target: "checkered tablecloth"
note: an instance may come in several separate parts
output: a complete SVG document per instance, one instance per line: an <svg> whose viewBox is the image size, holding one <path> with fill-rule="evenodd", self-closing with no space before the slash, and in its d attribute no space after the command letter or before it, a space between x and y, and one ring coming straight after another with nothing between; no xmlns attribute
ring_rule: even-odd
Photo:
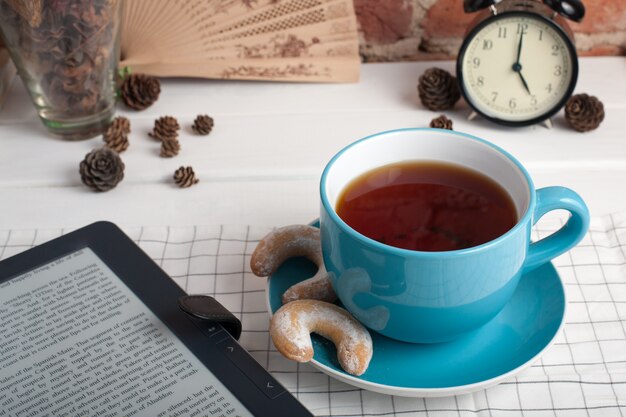
<svg viewBox="0 0 626 417"><path fill-rule="evenodd" d="M249 270L249 258L256 244L271 229L252 226L142 227L124 227L125 232L134 240L188 293L212 295L241 319L244 328L240 341L243 346L310 410L317 416L507 416L626 416L626 213L592 219L590 232L577 247L553 261L566 287L568 306L566 324L554 343L536 363L511 379L487 390L454 397L425 399L396 397L370 392L336 381L307 364L298 364L285 359L273 347L268 332L269 319L265 299L265 280L254 276ZM58 236L70 230L0 230L0 260ZM541 220L535 230L535 238L545 236L558 228L562 222L561 218Z"/></svg>

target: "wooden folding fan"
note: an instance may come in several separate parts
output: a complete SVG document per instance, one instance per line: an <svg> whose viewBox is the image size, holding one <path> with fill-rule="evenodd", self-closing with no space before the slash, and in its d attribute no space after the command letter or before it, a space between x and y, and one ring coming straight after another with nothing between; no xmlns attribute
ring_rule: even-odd
<svg viewBox="0 0 626 417"><path fill-rule="evenodd" d="M353 82L358 80L359 66L357 27L352 0L125 0L122 27L122 66L128 66L134 71L160 76L184 76L229 79L250 79L284 81L337 82Z"/></svg>

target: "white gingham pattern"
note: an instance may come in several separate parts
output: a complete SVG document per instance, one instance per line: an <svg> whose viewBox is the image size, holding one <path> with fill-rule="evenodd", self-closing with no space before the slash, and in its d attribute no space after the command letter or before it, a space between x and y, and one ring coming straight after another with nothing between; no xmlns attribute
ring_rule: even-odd
<svg viewBox="0 0 626 417"><path fill-rule="evenodd" d="M574 417L585 416L624 416L626 412L626 213L592 219L590 232L576 248L554 260L567 292L568 310L565 326L554 343L536 363L512 379L485 391L453 397L423 399L395 397L362 390L332 379L311 366L286 360L273 347L267 331L269 317L266 310L264 280L253 275L249 268L249 258L256 244L271 229L251 226L201 226L185 228L161 227L126 227L125 232L172 277L174 281L189 293L212 295L242 320L243 330L240 343L312 412L319 416L403 416L449 417L481 416L485 417L542 416ZM0 230L0 260L63 234L65 230ZM560 226L562 218L553 217L539 222L534 238L547 235Z"/></svg>

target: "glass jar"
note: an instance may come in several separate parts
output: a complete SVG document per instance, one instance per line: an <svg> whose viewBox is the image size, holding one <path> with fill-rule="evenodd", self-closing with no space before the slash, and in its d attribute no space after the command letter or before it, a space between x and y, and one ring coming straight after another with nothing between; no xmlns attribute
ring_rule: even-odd
<svg viewBox="0 0 626 417"><path fill-rule="evenodd" d="M0 0L0 33L43 123L51 133L66 139L84 139L98 135L107 127L113 115L116 97L116 87L115 83L119 58L119 49L121 14L121 0Z"/></svg>
<svg viewBox="0 0 626 417"><path fill-rule="evenodd" d="M15 69L9 56L8 53L0 41L0 109L1 111L4 101L5 103L7 93L11 83L15 74Z"/></svg>

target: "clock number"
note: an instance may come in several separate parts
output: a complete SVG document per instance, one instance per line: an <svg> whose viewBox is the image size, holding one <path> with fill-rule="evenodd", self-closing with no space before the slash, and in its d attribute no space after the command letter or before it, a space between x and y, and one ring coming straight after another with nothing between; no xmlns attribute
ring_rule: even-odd
<svg viewBox="0 0 626 417"><path fill-rule="evenodd" d="M543 39L543 30L540 30L539 35L539 41L542 41Z"/></svg>
<svg viewBox="0 0 626 417"><path fill-rule="evenodd" d="M562 67L560 65L556 65L554 71L554 75L556 76L560 76L562 73Z"/></svg>
<svg viewBox="0 0 626 417"><path fill-rule="evenodd" d="M554 44L556 45L552 45L552 54L553 56L557 56L559 52L560 47L559 46L559 45Z"/></svg>
<svg viewBox="0 0 626 417"><path fill-rule="evenodd" d="M553 84L549 83L546 88L546 89L549 94L552 90L552 85Z"/></svg>
<svg viewBox="0 0 626 417"><path fill-rule="evenodd" d="M516 100L515 98L511 98L509 102L509 108L511 109L515 109L516 107Z"/></svg>
<svg viewBox="0 0 626 417"><path fill-rule="evenodd" d="M478 76L477 79L477 86L482 87L484 84L484 77L482 76Z"/></svg>
<svg viewBox="0 0 626 417"><path fill-rule="evenodd" d="M531 104L532 106L536 106L538 101L535 95L532 95L531 98Z"/></svg>
<svg viewBox="0 0 626 417"><path fill-rule="evenodd" d="M492 93L491 91L492 97L492 102L495 102L496 98L497 100L498 92L493 91Z"/></svg>
<svg viewBox="0 0 626 417"><path fill-rule="evenodd" d="M517 28L517 34L526 34L528 31L528 23L518 23Z"/></svg>
<svg viewBox="0 0 626 417"><path fill-rule="evenodd" d="M478 68L480 65L480 59L478 57L474 57L472 60L473 66L473 68Z"/></svg>
<svg viewBox="0 0 626 417"><path fill-rule="evenodd" d="M499 27L498 30L498 38L506 38L507 36L507 28L505 27Z"/></svg>
<svg viewBox="0 0 626 417"><path fill-rule="evenodd" d="M493 44L492 40L487 39L483 41L483 50L491 50L493 46Z"/></svg>

